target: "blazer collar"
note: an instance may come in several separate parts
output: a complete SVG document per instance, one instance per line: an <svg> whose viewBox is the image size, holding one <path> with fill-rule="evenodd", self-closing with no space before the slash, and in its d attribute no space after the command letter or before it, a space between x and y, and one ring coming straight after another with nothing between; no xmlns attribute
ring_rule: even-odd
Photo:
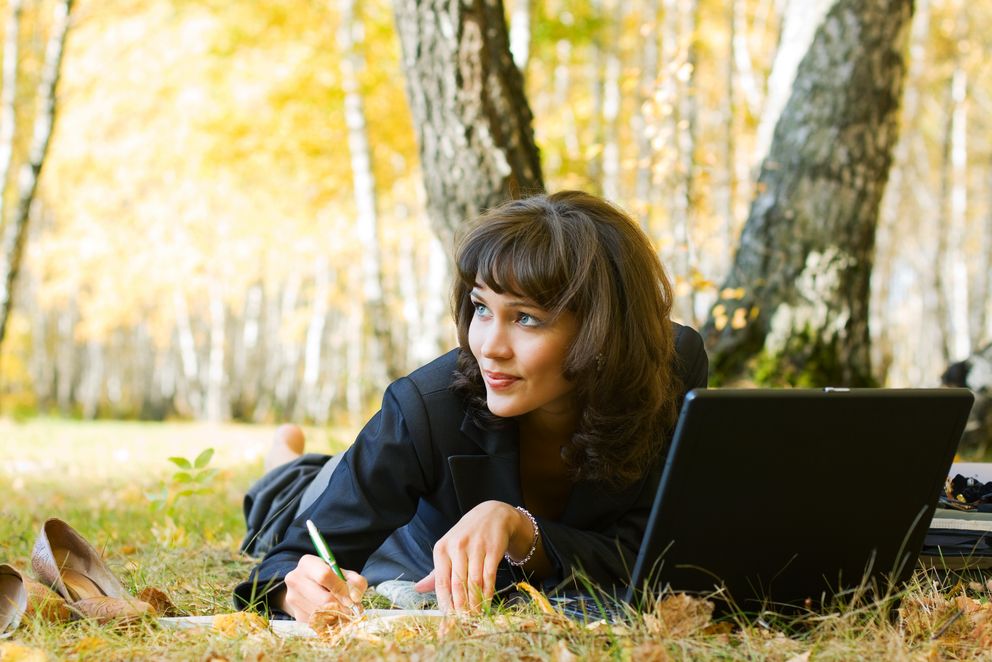
<svg viewBox="0 0 992 662"><path fill-rule="evenodd" d="M516 422L510 420L503 428L488 430L480 427L466 414L460 430L480 447L484 454L455 455L447 459L460 509L464 513L486 500L495 499L514 505L522 505L522 497L519 481L519 451Z"/></svg>

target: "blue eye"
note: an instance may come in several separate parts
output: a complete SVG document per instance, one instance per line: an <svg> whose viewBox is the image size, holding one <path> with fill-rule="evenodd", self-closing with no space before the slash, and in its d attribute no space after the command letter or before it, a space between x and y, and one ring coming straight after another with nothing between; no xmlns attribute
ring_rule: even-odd
<svg viewBox="0 0 992 662"><path fill-rule="evenodd" d="M475 309L475 314L480 317L488 315L489 311L485 304L477 302L472 302Z"/></svg>
<svg viewBox="0 0 992 662"><path fill-rule="evenodd" d="M542 323L539 319L529 314L525 313L521 313L518 319L518 323L526 327L539 327Z"/></svg>

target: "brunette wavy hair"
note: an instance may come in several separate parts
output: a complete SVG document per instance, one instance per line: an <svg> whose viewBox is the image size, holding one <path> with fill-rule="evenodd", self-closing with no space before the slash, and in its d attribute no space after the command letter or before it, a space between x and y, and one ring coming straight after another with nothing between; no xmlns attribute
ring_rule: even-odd
<svg viewBox="0 0 992 662"><path fill-rule="evenodd" d="M461 350L452 387L465 401L470 415L481 426L493 427L505 421L488 410L483 379L468 342L469 327L476 309L468 296L478 281L499 294L508 293L531 300L554 317L571 310L580 326L564 362L563 376L575 384L574 393L581 411L576 432L561 454L573 480L596 480L621 488L640 478L662 451L677 418L676 399L682 388L673 372L674 336L670 320L673 289L648 237L626 213L604 200L576 190L511 200L482 214L458 238L455 255L457 272L451 296Z"/></svg>

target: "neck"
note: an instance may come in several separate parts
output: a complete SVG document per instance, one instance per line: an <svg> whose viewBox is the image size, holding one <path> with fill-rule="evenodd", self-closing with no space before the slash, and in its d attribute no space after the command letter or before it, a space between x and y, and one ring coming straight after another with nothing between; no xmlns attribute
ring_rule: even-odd
<svg viewBox="0 0 992 662"><path fill-rule="evenodd" d="M520 417L519 422L521 435L532 440L545 440L557 448L568 442L574 433L577 426L577 417L574 412L560 413L554 413L534 411Z"/></svg>

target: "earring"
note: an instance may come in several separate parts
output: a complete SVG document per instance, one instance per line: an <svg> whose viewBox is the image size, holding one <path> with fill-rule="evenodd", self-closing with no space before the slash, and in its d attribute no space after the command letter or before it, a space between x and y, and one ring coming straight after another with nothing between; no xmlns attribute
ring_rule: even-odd
<svg viewBox="0 0 992 662"><path fill-rule="evenodd" d="M602 353L598 353L596 357L596 371L601 372L603 368L605 362L605 358Z"/></svg>

